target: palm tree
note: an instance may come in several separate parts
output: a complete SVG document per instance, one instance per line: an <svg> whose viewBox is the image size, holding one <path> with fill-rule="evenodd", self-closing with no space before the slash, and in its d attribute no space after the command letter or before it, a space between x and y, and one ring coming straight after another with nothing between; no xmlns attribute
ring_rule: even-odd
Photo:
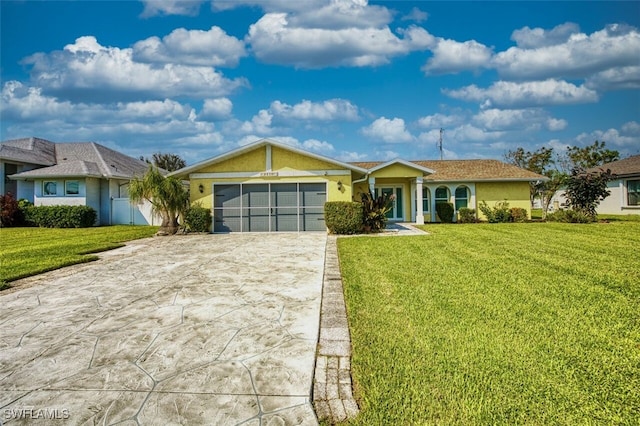
<svg viewBox="0 0 640 426"><path fill-rule="evenodd" d="M139 204L145 200L151 203L153 212L159 214L162 218L162 222L160 232L164 232L171 235L176 233L179 227L178 218L188 207L189 195L181 181L173 177L165 177L156 166L150 166L147 172L140 178L134 178L129 185L129 198L132 203Z"/></svg>

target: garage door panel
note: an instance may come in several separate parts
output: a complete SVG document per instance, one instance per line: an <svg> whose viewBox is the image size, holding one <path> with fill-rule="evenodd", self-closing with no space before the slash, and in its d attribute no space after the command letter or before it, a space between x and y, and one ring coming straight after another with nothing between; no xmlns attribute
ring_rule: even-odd
<svg viewBox="0 0 640 426"><path fill-rule="evenodd" d="M300 206L324 206L325 201L327 196L326 191L326 184L320 183L301 183L299 189Z"/></svg>
<svg viewBox="0 0 640 426"><path fill-rule="evenodd" d="M269 184L244 184L242 187L242 200L243 206L258 207L269 207Z"/></svg>
<svg viewBox="0 0 640 426"><path fill-rule="evenodd" d="M293 183L289 183L285 184L271 184L271 206L276 207L297 207L298 203L298 191L297 184Z"/></svg>
<svg viewBox="0 0 640 426"><path fill-rule="evenodd" d="M270 208L252 208L243 208L243 231L248 232L269 232Z"/></svg>
<svg viewBox="0 0 640 426"><path fill-rule="evenodd" d="M214 190L214 208L241 207L240 185L215 185Z"/></svg>

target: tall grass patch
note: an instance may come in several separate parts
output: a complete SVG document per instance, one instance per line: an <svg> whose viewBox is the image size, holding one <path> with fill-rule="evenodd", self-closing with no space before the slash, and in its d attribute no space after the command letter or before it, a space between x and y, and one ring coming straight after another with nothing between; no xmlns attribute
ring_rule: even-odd
<svg viewBox="0 0 640 426"><path fill-rule="evenodd" d="M640 243L640 222L619 222L585 225L550 223L518 224L483 224L425 227L432 235L400 238L351 238L338 241L353 348L352 366L356 392L363 411L353 424L634 424L640 417L640 264L636 253Z"/></svg>

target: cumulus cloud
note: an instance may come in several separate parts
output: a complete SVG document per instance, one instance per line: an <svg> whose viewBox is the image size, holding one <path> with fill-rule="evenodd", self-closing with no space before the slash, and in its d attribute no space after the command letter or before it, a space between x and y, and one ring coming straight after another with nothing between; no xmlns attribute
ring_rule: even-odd
<svg viewBox="0 0 640 426"><path fill-rule="evenodd" d="M290 105L277 100L271 103L270 110L274 115L287 119L311 121L332 121L336 120L345 121L355 121L359 119L358 108L347 100L339 99L331 99L320 102L313 102L306 100L294 105Z"/></svg>
<svg viewBox="0 0 640 426"><path fill-rule="evenodd" d="M630 152L631 148L637 150L637 147L640 146L640 134L626 134L614 128L610 128L606 130L594 130L590 132L584 132L580 134L575 138L579 145L590 145L596 140L605 142L609 146L613 145L618 149L626 150Z"/></svg>
<svg viewBox="0 0 640 426"><path fill-rule="evenodd" d="M455 114L451 115L447 115L439 113L434 114L426 116L420 118L417 123L420 127L425 128L441 128L455 126L463 123L465 119L464 116Z"/></svg>
<svg viewBox="0 0 640 426"><path fill-rule="evenodd" d="M428 13L423 11L416 7L413 7L409 13L401 18L404 21L414 21L420 23L425 22L428 18Z"/></svg>
<svg viewBox="0 0 640 426"><path fill-rule="evenodd" d="M567 122L562 119L557 119L549 117L549 113L540 108L518 109L497 109L493 108L482 110L472 118L473 123L484 129L492 131L503 130L536 131L543 128L553 131L563 130L567 126Z"/></svg>
<svg viewBox="0 0 640 426"><path fill-rule="evenodd" d="M335 29L316 27L296 26L292 24L292 18L285 13L268 13L250 27L246 40L251 46L253 52L259 60L269 63L292 65L302 68L317 68L329 66L374 66L388 63L392 57L405 55L414 50L425 50L433 39L423 28L412 27L401 32L402 38L392 33L388 26L380 27L360 27L354 26Z"/></svg>
<svg viewBox="0 0 640 426"><path fill-rule="evenodd" d="M102 47L93 35L78 38L73 44L66 45L62 51L55 51L48 54L38 53L25 59L24 63L32 66L31 77L45 92L54 93L58 96L79 100L110 99L117 95L122 96L128 93L137 96L152 98L181 96L200 97L204 93L215 96L228 94L238 88L248 84L243 78L230 80L210 67L190 66L175 64L166 64L155 66L134 61L132 48Z"/></svg>
<svg viewBox="0 0 640 426"><path fill-rule="evenodd" d="M511 38L520 48L529 49L556 45L564 43L574 34L579 33L579 26L574 23L568 22L559 25L550 30L546 30L538 27L533 29L527 26L523 28L513 31Z"/></svg>
<svg viewBox="0 0 640 426"><path fill-rule="evenodd" d="M623 134L640 136L640 123L639 123L635 121L632 121L625 123L621 128Z"/></svg>
<svg viewBox="0 0 640 426"><path fill-rule="evenodd" d="M446 95L460 100L479 102L486 108L491 107L537 106L546 105L563 105L596 102L599 96L595 91L583 86L579 86L563 81L550 79L542 81L520 82L498 81L487 88L480 88L474 84L455 90L442 90Z"/></svg>
<svg viewBox="0 0 640 426"><path fill-rule="evenodd" d="M141 0L144 5L144 9L140 17L146 18L161 15L182 15L193 16L197 15L204 0Z"/></svg>
<svg viewBox="0 0 640 426"><path fill-rule="evenodd" d="M536 31L531 30L516 34L516 39L520 45L499 53L493 58L492 63L502 77L512 79L537 79L569 77L583 78L596 73L619 67L637 66L640 47L640 33L636 28L618 24L614 24L588 35L574 32L575 28L570 25L555 28L548 34L541 32L537 38L532 36ZM568 35L567 40L559 44L557 42Z"/></svg>
<svg viewBox="0 0 640 426"><path fill-rule="evenodd" d="M406 128L404 120L400 118L387 119L386 117L380 117L368 126L362 128L362 133L367 136L376 139L389 143L400 143L412 141L414 139L410 132Z"/></svg>
<svg viewBox="0 0 640 426"><path fill-rule="evenodd" d="M213 121L222 120L230 117L232 111L233 105L231 101L227 98L204 99L203 106L201 113L198 116L199 119L209 120Z"/></svg>
<svg viewBox="0 0 640 426"><path fill-rule="evenodd" d="M271 127L273 116L273 114L267 110L263 109L258 112L258 114L254 115L250 121L246 121L240 126L240 131L248 134L255 133L263 135L269 135L274 131Z"/></svg>
<svg viewBox="0 0 640 426"><path fill-rule="evenodd" d="M244 42L226 34L220 27L213 26L208 30L187 30L183 28L176 29L161 39L155 36L136 42L133 47L132 58L136 62L157 63L178 63L187 65L235 67L240 59L246 55Z"/></svg>
<svg viewBox="0 0 640 426"><path fill-rule="evenodd" d="M606 90L640 89L640 66L628 66L622 67L614 68L594 74L586 79L585 86L592 89L601 91Z"/></svg>
<svg viewBox="0 0 640 426"><path fill-rule="evenodd" d="M438 38L434 47L431 48L433 55L421 69L428 75L434 74L455 73L465 70L472 70L489 66L492 55L492 49L474 40L460 42L453 40Z"/></svg>

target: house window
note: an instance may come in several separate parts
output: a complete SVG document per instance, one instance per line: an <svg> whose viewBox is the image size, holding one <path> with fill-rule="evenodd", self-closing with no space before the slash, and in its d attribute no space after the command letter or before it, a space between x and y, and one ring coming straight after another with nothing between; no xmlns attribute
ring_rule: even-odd
<svg viewBox="0 0 640 426"><path fill-rule="evenodd" d="M79 195L79 181L65 181L65 195L70 196L74 196Z"/></svg>
<svg viewBox="0 0 640 426"><path fill-rule="evenodd" d="M422 192L422 196L423 212L429 212L429 208L430 204L429 199L429 189L423 187Z"/></svg>
<svg viewBox="0 0 640 426"><path fill-rule="evenodd" d="M466 208L468 205L469 192L467 187L465 186L461 186L456 189L455 194L455 207L456 211L460 210L462 208Z"/></svg>
<svg viewBox="0 0 640 426"><path fill-rule="evenodd" d="M627 183L627 200L629 206L640 206L640 180L628 180Z"/></svg>
<svg viewBox="0 0 640 426"><path fill-rule="evenodd" d="M54 181L44 181L43 184L43 195L46 196L56 196L57 194L57 183Z"/></svg>
<svg viewBox="0 0 640 426"><path fill-rule="evenodd" d="M444 187L440 187L436 189L435 194L435 202L436 204L444 202L449 202L449 192L448 188Z"/></svg>

